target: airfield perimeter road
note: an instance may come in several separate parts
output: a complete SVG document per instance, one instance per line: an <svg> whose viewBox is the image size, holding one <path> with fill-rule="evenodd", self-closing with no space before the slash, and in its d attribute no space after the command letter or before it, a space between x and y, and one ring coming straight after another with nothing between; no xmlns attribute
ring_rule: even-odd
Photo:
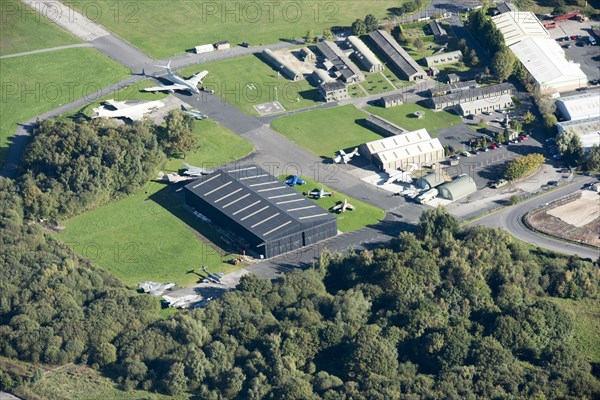
<svg viewBox="0 0 600 400"><path fill-rule="evenodd" d="M413 230L423 208L363 182L347 171L348 166L333 166L294 144L272 129L262 120L247 115L215 96L203 94L198 97L177 93L177 97L195 107L199 108L216 121L252 142L255 147L255 153L240 162L254 162L271 168L273 174L292 173L295 167L301 172L314 177L335 189L384 209L388 212L384 221L351 233L340 235L317 245L308 247L300 251L255 264L249 267L250 271L266 278L273 278L293 267L305 266L316 259L324 247L334 250L344 251L350 248L367 248L372 244L388 241L402 231ZM137 75L100 91L93 100L126 84L131 84L147 78L139 74L142 70L156 78L164 72L153 64L159 63L164 65L168 60L155 61L133 46L96 24L82 24L79 20L75 27L64 24L64 29L84 29L77 35L111 58L130 68ZM526 206L538 204L534 199L474 222L494 226L501 226L518 237L532 243L558 251L576 253L584 257L590 257L590 250L586 248L579 249L573 245L568 245L521 230L525 228L515 224L516 217L527 211ZM282 42L272 45L247 48L237 47L229 50L197 55L187 54L172 58L172 69L205 62L259 52L266 48L283 48L295 44ZM453 26L462 26L456 13L479 4L475 1L457 5L438 0L433 0L425 13L432 14L441 10L454 13L451 20ZM3 169L3 173L13 173L27 141L28 130L20 126L17 133L18 139L9 151L9 162L14 163L13 168ZM87 99L80 99L44 114L38 118L49 118L82 106L90 101L91 94ZM32 0L21 0L31 4ZM357 103L365 100L356 99ZM31 119L29 125L36 121Z"/></svg>
<svg viewBox="0 0 600 400"><path fill-rule="evenodd" d="M544 194L522 202L514 206L505 208L492 214L476 220L470 223L472 225L483 225L497 227L501 227L517 238L521 240L537 246L562 253L579 256L583 258L590 258L595 261L600 255L599 250L584 246L582 246L552 238L548 236L531 231L522 223L522 217L528 212L540 206L558 199L564 196L572 193L580 186L587 183L596 181L592 178L576 178L572 183Z"/></svg>

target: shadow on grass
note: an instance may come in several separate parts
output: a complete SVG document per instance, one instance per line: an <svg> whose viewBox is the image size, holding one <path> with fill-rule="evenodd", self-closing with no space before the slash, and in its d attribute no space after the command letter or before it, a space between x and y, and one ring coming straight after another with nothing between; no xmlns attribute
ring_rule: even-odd
<svg viewBox="0 0 600 400"><path fill-rule="evenodd" d="M232 242L225 238L213 227L197 218L185 204L183 187L187 183L180 183L178 184L166 185L160 190L150 195L147 199L156 203L179 219L196 232L198 236L218 254L225 255L237 251Z"/></svg>

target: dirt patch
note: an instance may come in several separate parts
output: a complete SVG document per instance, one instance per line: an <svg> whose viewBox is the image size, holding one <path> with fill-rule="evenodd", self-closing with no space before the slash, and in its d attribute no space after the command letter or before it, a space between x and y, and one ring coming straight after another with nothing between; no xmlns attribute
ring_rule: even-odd
<svg viewBox="0 0 600 400"><path fill-rule="evenodd" d="M310 61L301 61L301 56L299 51L294 51L286 49L273 52L277 54L282 58L288 63L299 71L303 74L311 74L316 68L315 63Z"/></svg>
<svg viewBox="0 0 600 400"><path fill-rule="evenodd" d="M593 246L600 247L600 216L599 197L597 193L590 191L580 191L573 195L569 199L550 204L527 215L527 222L534 228L549 235L573 241L586 243Z"/></svg>

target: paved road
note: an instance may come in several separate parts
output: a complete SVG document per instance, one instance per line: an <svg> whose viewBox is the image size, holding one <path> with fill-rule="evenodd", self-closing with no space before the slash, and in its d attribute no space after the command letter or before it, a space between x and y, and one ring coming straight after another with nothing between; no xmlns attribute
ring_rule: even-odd
<svg viewBox="0 0 600 400"><path fill-rule="evenodd" d="M588 182L595 182L594 178L575 178L572 183L563 187L525 201L514 206L504 209L472 222L473 225L481 225L501 227L511 234L519 239L537 246L558 252L597 260L600 255L599 251L590 248L569 243L536 233L526 228L522 221L522 217L528 212L544 204L555 200L572 193L582 185Z"/></svg>
<svg viewBox="0 0 600 400"><path fill-rule="evenodd" d="M48 48L19 53L12 54L1 56L0 55L0 59L4 59L9 58L25 56L35 54L48 52L62 50L71 48L90 47L94 47L88 43L78 43L80 44L75 44Z"/></svg>

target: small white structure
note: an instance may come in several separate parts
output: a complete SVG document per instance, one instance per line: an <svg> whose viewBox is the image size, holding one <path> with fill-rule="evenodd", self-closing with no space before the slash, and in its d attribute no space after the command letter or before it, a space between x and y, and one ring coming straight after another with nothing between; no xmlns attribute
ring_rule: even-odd
<svg viewBox="0 0 600 400"><path fill-rule="evenodd" d="M195 48L195 52L198 54L204 53L211 52L215 50L215 48L213 44L207 44L203 45L197 46Z"/></svg>

